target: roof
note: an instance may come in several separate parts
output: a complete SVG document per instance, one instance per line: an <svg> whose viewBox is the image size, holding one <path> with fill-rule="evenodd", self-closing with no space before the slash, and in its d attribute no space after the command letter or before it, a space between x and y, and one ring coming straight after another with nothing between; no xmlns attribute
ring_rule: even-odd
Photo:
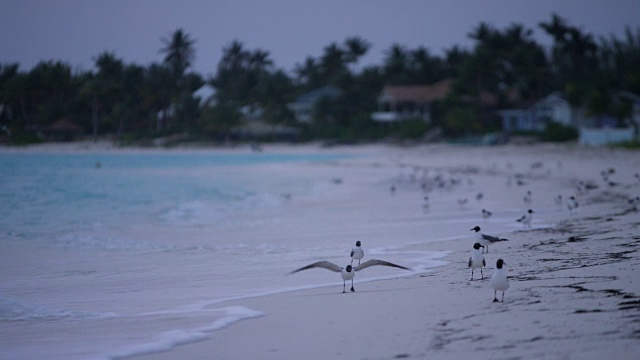
<svg viewBox="0 0 640 360"><path fill-rule="evenodd" d="M313 104L320 99L326 97L331 98L335 98L341 95L342 91L338 88L330 85L327 85L309 92L302 95L297 98L296 99L295 103Z"/></svg>
<svg viewBox="0 0 640 360"><path fill-rule="evenodd" d="M385 86L379 99L381 101L408 102L414 102L427 103L444 99L449 93L451 89L453 81L452 79L445 79L430 85L401 85Z"/></svg>

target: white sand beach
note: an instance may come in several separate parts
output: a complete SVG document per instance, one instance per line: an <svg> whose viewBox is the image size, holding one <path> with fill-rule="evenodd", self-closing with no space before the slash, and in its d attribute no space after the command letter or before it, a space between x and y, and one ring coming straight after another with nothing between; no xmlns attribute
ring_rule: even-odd
<svg viewBox="0 0 640 360"><path fill-rule="evenodd" d="M490 247L482 281L477 270L472 282L467 264L473 242L468 227L459 228L459 239L415 244L416 249L449 252L445 265L419 275L356 284L356 293L340 294L342 284L337 274L326 272L327 279L336 278L335 286L296 291L226 302L224 306L242 306L261 312L263 316L237 323L209 334L207 339L131 359L394 359L402 358L451 359L636 359L640 350L640 253L640 212L631 209L627 199L640 193L640 183L633 175L640 170L640 154L628 151L558 145L487 147L455 147L435 145L424 147L377 149L384 157L364 161L379 167L392 166L390 159L414 166L462 169L476 179L475 188L484 188L486 197L502 197L496 204L504 204L508 198L532 188L537 207L552 208L552 200L557 194L572 195L579 181L591 182L599 187L577 195L580 207L576 215L570 215L564 203L558 210L536 214L531 229L520 228L514 217L514 230L498 234L510 240ZM497 257L506 260L510 284L502 303L493 303L493 291L488 285ZM521 175L528 185L507 187L509 167ZM617 185L607 186L601 181L599 172L614 167ZM397 190L420 197L420 191L406 184ZM438 209L432 206L427 216L437 216ZM428 222L424 229L424 238L431 237ZM472 204L472 209L479 211L480 205ZM447 194L452 202L457 195ZM477 224L484 225L478 214Z"/></svg>
<svg viewBox="0 0 640 360"><path fill-rule="evenodd" d="M521 146L472 147L439 144L404 147L381 145L338 147L265 145L264 153L311 152L350 154L359 156L312 165L284 164L263 166L262 171L341 180L330 197L295 199L298 212L306 206L322 206L309 214L290 214L291 223L241 232L238 236L248 243L250 238L299 237L304 245L323 252L317 257L311 250L299 259L283 258L276 286L291 284L291 289L264 294L249 294L206 306L241 312L241 321L216 322L195 336L175 336L162 347L162 337L143 341L137 347L112 352L111 358L144 359L496 359L636 359L640 350L640 211L634 210L627 199L640 195L640 152L616 149L544 144ZM340 275L319 268L286 276L289 271L319 260L335 247L316 244L331 236L350 250L356 240L362 240L366 259L378 258L414 268L413 272L388 268L365 270L355 278L355 292L343 294ZM490 246L483 280L476 269L473 281L467 264L474 241L471 226L479 225L486 233L510 240ZM502 302L493 302L494 293L488 283L498 258L504 259L510 284ZM72 152L137 151L104 145L70 144L4 151L65 151ZM535 211L530 229L515 221L530 207ZM565 201L573 194L580 205L574 215L567 210ZM245 149L186 149L141 151L249 151ZM325 260L349 264L348 251ZM439 254L427 268L417 254ZM527 190L532 192L532 204L522 203ZM482 219L480 211L485 208L492 212L492 218ZM178 311L164 322L178 322L181 315ZM202 268L214 275L214 264L201 264ZM611 170L607 182L602 179L601 172ZM564 196L561 206L553 202L558 195ZM468 202L462 206L455 202L464 198ZM402 251L383 251L398 246ZM196 231L184 227L186 235ZM190 288L204 295L203 289Z"/></svg>

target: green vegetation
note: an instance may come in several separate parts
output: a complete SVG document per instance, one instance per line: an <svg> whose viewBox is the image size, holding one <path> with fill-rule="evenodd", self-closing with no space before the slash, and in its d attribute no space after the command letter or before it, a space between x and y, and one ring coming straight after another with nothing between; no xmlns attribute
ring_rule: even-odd
<svg viewBox="0 0 640 360"><path fill-rule="evenodd" d="M561 142L573 140L577 139L579 135L578 130L572 127L567 126L551 121L547 125L545 129L541 135L541 139L545 141L554 142Z"/></svg>
<svg viewBox="0 0 640 360"><path fill-rule="evenodd" d="M500 130L494 109L539 99L553 91L562 91L573 105L584 105L591 114L612 114L620 119L628 117L631 109L616 102L613 95L622 90L640 95L640 29L627 29L626 38L602 38L597 41L588 33L554 14L549 21L540 23L538 27L553 39L552 48L546 49L532 39L533 30L516 24L500 30L482 22L468 34L474 45L467 50L454 45L440 56L432 55L426 47L411 49L395 43L388 49L382 64L359 68L358 63L372 45L365 40L353 37L327 45L319 57L306 57L290 74L276 67L267 50L246 48L242 42L235 40L223 49L223 56L208 80L190 69L196 52L196 41L180 28L162 41L163 61L145 66L125 63L112 52L104 52L94 57L94 70L74 72L69 65L58 61L43 61L29 71L21 71L18 64L0 64L0 141L16 144L41 140L35 134L63 118L83 127L86 136L115 138L123 144L152 143L155 138L166 138L168 143L183 141L226 141L234 138L234 131L249 114L256 114L268 124L292 127L299 131L298 140L327 139L344 142L367 141L385 139L419 139L437 127L446 137L466 137ZM369 117L377 108L377 98L385 85L431 84L444 79L454 79L453 89L446 100L432 105L430 125L420 120L411 120L398 124L375 124ZM301 95L325 85L333 85L343 92L338 98L324 99L315 105L312 124L298 124L287 105ZM542 137L550 142L575 138L575 132L551 124ZM193 93L204 84L210 84L216 91L213 101L203 107ZM482 105L481 97L488 95L497 100L489 109Z"/></svg>

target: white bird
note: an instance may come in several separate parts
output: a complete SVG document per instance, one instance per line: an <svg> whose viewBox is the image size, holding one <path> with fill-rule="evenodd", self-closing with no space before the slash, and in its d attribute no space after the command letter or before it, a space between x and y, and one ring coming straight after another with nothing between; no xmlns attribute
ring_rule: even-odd
<svg viewBox="0 0 640 360"><path fill-rule="evenodd" d="M568 200L567 198L567 207L571 214L572 214L577 211L578 206L579 206L577 201L574 196L570 196Z"/></svg>
<svg viewBox="0 0 640 360"><path fill-rule="evenodd" d="M555 201L556 207L561 208L563 203L563 198L561 194L559 194L555 199Z"/></svg>
<svg viewBox="0 0 640 360"><path fill-rule="evenodd" d="M361 242L360 241L356 241L356 246L352 249L350 253L351 261L351 265L353 265L353 259L358 260L358 264L359 266L361 260L364 256L364 252L361 246Z"/></svg>
<svg viewBox="0 0 640 360"><path fill-rule="evenodd" d="M482 268L487 265L480 249L481 247L484 248L484 246L477 242L473 246L472 254L468 262L468 267L472 269L472 273L471 280L473 280L474 269L480 268L481 272L481 277L483 280L483 272Z"/></svg>
<svg viewBox="0 0 640 360"><path fill-rule="evenodd" d="M534 211L531 209L530 208L527 212L518 219L515 221L519 222L523 223L523 224L525 228L530 227L528 228L532 227L530 225Z"/></svg>
<svg viewBox="0 0 640 360"><path fill-rule="evenodd" d="M497 237L484 234L480 232L481 228L479 226L475 226L475 227L471 229L471 231L475 231L475 238L477 242L478 242L485 247L486 251L484 252L488 253L488 245L503 241L508 241L508 239L502 239Z"/></svg>
<svg viewBox="0 0 640 360"><path fill-rule="evenodd" d="M489 284L494 290L494 298L493 302L498 302L497 295L497 291L502 291L502 303L504 300L504 293L509 287L509 283L506 274L505 270L502 266L507 264L502 259L498 259L496 263L496 268L492 276Z"/></svg>
<svg viewBox="0 0 640 360"><path fill-rule="evenodd" d="M532 200L532 195L531 191L527 191L527 192L523 198L524 203L528 205L531 204Z"/></svg>
<svg viewBox="0 0 640 360"><path fill-rule="evenodd" d="M371 266L379 265L399 268L407 270L411 270L409 268L381 260L371 259L355 267L347 265L343 268L329 261L319 261L293 271L290 274L313 268L323 268L335 272L340 272L343 280L343 293L345 293L346 285L346 280L351 280L351 292L355 292L353 281L356 271L359 271Z"/></svg>
<svg viewBox="0 0 640 360"><path fill-rule="evenodd" d="M493 213L485 209L482 209L481 212L483 218L486 219L490 218L492 214Z"/></svg>

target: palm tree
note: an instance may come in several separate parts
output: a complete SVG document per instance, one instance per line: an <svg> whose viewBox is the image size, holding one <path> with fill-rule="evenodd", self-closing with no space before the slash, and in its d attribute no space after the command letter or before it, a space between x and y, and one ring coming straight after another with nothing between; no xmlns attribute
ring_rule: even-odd
<svg viewBox="0 0 640 360"><path fill-rule="evenodd" d="M327 81L335 80L335 78L345 72L346 68L345 55L345 51L342 49L334 42L324 48L324 53L320 59L320 64L323 75Z"/></svg>
<svg viewBox="0 0 640 360"><path fill-rule="evenodd" d="M366 54L370 47L370 43L357 36L355 37L350 37L345 40L344 44L346 48L345 61L349 64L355 65L361 57Z"/></svg>
<svg viewBox="0 0 640 360"><path fill-rule="evenodd" d="M407 51L404 46L396 43L391 46L386 52L386 56L384 60L384 68L385 76L390 83L401 84L405 84L410 80L410 76L408 73L408 59L409 59Z"/></svg>
<svg viewBox="0 0 640 360"><path fill-rule="evenodd" d="M298 79L298 82L305 85L307 89L312 89L320 85L321 73L320 68L315 58L308 56L302 64L296 64L294 71Z"/></svg>
<svg viewBox="0 0 640 360"><path fill-rule="evenodd" d="M164 61L172 70L175 76L180 77L183 75L187 68L191 66L195 56L195 51L193 47L195 40L191 39L190 36L181 29L178 29L172 34L170 38L163 38L161 39L164 45L160 52L165 54Z"/></svg>

